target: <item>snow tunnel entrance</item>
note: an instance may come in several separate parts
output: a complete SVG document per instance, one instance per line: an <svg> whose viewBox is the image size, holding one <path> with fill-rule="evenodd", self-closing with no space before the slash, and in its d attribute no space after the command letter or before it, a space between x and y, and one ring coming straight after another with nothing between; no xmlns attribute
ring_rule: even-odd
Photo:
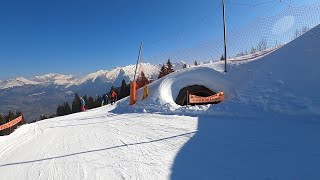
<svg viewBox="0 0 320 180"><path fill-rule="evenodd" d="M193 86L188 86L181 89L175 101L176 103L177 104L183 106L188 105L188 93L194 95L202 97L208 97L216 94L218 93L214 92L208 88L202 85L191 85ZM222 101L218 101L218 102L198 103L191 103L190 105L210 104L217 104L221 102Z"/></svg>

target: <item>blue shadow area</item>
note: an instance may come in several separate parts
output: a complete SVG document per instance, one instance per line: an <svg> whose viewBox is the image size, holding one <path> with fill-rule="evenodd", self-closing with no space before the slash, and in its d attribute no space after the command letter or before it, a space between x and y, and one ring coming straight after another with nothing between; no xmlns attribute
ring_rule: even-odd
<svg viewBox="0 0 320 180"><path fill-rule="evenodd" d="M288 180L297 179L320 180L320 117L311 117L307 119L300 119L295 117L289 118L272 117L250 118L205 117L200 116L198 124L198 132L185 144L177 155L174 162L172 169L171 179L192 179L247 180L256 180L260 179L267 180Z"/></svg>

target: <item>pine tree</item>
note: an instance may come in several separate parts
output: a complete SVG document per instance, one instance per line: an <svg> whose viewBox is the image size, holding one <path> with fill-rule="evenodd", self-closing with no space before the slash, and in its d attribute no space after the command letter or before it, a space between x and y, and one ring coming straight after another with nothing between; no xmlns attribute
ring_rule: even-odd
<svg viewBox="0 0 320 180"><path fill-rule="evenodd" d="M75 97L72 104L72 113L82 112L81 111L81 101L79 96L76 92L75 95Z"/></svg>
<svg viewBox="0 0 320 180"><path fill-rule="evenodd" d="M198 64L196 60L194 63L194 66L197 66Z"/></svg>
<svg viewBox="0 0 320 180"><path fill-rule="evenodd" d="M101 96L97 96L97 97L94 102L94 107L96 108L101 106L102 98Z"/></svg>
<svg viewBox="0 0 320 180"><path fill-rule="evenodd" d="M65 107L63 107L64 111L64 115L68 115L72 113L72 111L68 102L65 102L63 106Z"/></svg>
<svg viewBox="0 0 320 180"><path fill-rule="evenodd" d="M87 107L88 102L88 98L86 94L83 98L85 102L85 103Z"/></svg>
<svg viewBox="0 0 320 180"><path fill-rule="evenodd" d="M120 92L119 99L129 96L130 92L130 84L129 86L123 78L120 89Z"/></svg>
<svg viewBox="0 0 320 180"><path fill-rule="evenodd" d="M16 111L15 116L15 118L17 118L21 116L22 114L22 112L18 111Z"/></svg>
<svg viewBox="0 0 320 180"><path fill-rule="evenodd" d="M141 73L138 79L137 88L138 89L148 84L149 84L149 82L145 75L143 71L141 71Z"/></svg>
<svg viewBox="0 0 320 180"><path fill-rule="evenodd" d="M170 63L170 59L169 58L166 64L167 68L167 73L169 74L173 72L174 72L173 66L171 62ZM167 75L167 74L166 73L166 75Z"/></svg>
<svg viewBox="0 0 320 180"><path fill-rule="evenodd" d="M88 103L87 108L89 109L91 109L95 108L95 103L93 97L90 96L88 99Z"/></svg>
<svg viewBox="0 0 320 180"><path fill-rule="evenodd" d="M164 64L161 68L158 78L159 79L163 77L168 74L167 72L167 68Z"/></svg>
<svg viewBox="0 0 320 180"><path fill-rule="evenodd" d="M63 116L64 115L64 111L63 106L59 105L58 106L56 111L56 115L59 116Z"/></svg>
<svg viewBox="0 0 320 180"><path fill-rule="evenodd" d="M6 122L8 122L16 118L15 117L15 116L13 112L11 111L9 111L8 114L5 119L6 119Z"/></svg>
<svg viewBox="0 0 320 180"><path fill-rule="evenodd" d="M0 125L6 124L5 123L5 122L3 117L0 113ZM1 132L1 131L0 130L0 132Z"/></svg>

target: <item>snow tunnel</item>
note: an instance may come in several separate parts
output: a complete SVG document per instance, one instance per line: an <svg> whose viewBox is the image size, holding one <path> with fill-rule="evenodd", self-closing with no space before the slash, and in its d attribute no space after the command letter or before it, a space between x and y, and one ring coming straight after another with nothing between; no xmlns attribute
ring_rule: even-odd
<svg viewBox="0 0 320 180"><path fill-rule="evenodd" d="M182 88L180 91L175 101L176 104L183 106L190 104L191 105L211 104L217 104L221 102L222 100L221 101L209 102L187 103L189 102L188 98L189 98L188 94L193 95L200 97L211 97L214 95L221 95L218 93L213 91L206 87L202 85L193 85ZM223 96L223 91L222 94Z"/></svg>

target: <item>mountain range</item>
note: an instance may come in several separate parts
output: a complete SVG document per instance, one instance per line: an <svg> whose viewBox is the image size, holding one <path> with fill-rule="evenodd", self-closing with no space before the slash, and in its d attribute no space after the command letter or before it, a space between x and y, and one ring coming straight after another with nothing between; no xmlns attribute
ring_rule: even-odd
<svg viewBox="0 0 320 180"><path fill-rule="evenodd" d="M0 114L7 114L9 110L17 110L22 111L27 121L34 121L40 118L41 113L42 114L46 115L55 114L57 105L61 104L67 100L71 106L75 93L77 93L81 96L85 95L94 97L110 91L111 86L120 87L123 79L128 83L133 80L135 69L135 65L130 65L123 67L118 67L111 70L100 70L82 77L71 75L52 73L47 74L30 78L20 77L12 79L0 81ZM143 71L148 79L157 79L161 65L154 65L147 63L141 63L137 70ZM181 68L181 63L177 63L175 68Z"/></svg>

